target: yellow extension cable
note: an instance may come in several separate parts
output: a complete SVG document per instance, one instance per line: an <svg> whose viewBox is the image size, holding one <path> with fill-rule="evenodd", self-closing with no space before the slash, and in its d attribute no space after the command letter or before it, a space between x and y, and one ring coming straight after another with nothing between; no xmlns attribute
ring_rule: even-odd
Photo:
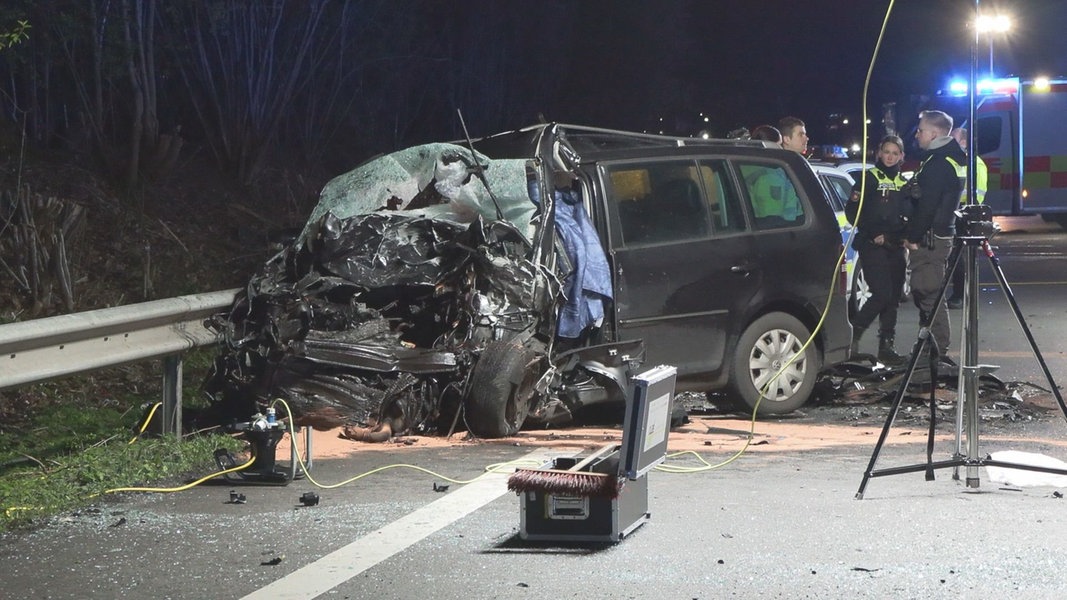
<svg viewBox="0 0 1067 600"><path fill-rule="evenodd" d="M271 407L280 402L286 412L288 430L297 460L307 480L320 489L334 489L376 473L396 468L407 468L425 473L451 483L460 484L470 483L490 473L503 471L516 466L530 465L539 466L531 461L522 459L501 463L492 464L485 467L485 472L477 477L466 480L453 479L417 465L403 464L386 465L369 471L335 484L321 484L313 478L304 460L296 449L297 436L290 407L283 399L278 398L271 402ZM122 487L106 490L100 494L123 492L144 492L167 493L184 491L216 477L246 469L254 462L255 458L251 456L248 461L241 465L213 473L181 486L165 488L155 487ZM150 412L139 432L129 443L134 443L146 428L155 411L161 405L157 403Z"/></svg>
<svg viewBox="0 0 1067 600"><path fill-rule="evenodd" d="M749 434L743 447L730 457L717 464L710 464L694 451L685 451L668 455L671 458L686 454L692 454L704 465L700 467L684 467L661 464L655 468L662 471L680 473L688 473L712 470L729 464L744 454L753 441L759 404L766 397L770 387L798 357L802 355L812 342L826 319L832 300L833 290L836 285L842 263L845 259L848 248L852 243L857 229L853 228L845 245L835 265L828 291L827 298L819 320L808 339L802 346L763 387L752 411ZM867 108L868 92L874 66L884 37L886 28L895 0L890 0L886 11L865 78L862 97L862 155L866 161L867 153L868 115ZM862 211L866 185L866 177L861 177L860 201L857 212L857 221Z"/></svg>
<svg viewBox="0 0 1067 600"><path fill-rule="evenodd" d="M491 473L498 472L517 466L527 465L540 466L532 461L523 459L487 465L481 475L467 480L461 480L450 478L425 468L409 464L395 464L382 466L337 483L331 484L321 484L313 478L303 459L298 452L293 451L306 479L320 489L334 489L376 473L396 468L407 468L428 474L454 484L466 484L471 483ZM277 398L270 404L280 403L284 408L288 417L288 425L291 443L296 447L296 434L291 411L287 403L282 398Z"/></svg>

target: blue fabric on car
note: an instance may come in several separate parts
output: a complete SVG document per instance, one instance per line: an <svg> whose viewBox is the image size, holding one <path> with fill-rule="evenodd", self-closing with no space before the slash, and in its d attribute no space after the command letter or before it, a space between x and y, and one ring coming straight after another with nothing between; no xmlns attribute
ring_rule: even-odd
<svg viewBox="0 0 1067 600"><path fill-rule="evenodd" d="M566 300L560 309L557 327L557 336L567 338L576 338L590 325L602 323L604 315L603 299L612 299L612 284L610 270L597 233L585 211L578 192L571 190L557 188L554 192L555 206L555 226L568 257L574 268L564 281ZM536 203L540 198L536 182L530 182L530 196Z"/></svg>

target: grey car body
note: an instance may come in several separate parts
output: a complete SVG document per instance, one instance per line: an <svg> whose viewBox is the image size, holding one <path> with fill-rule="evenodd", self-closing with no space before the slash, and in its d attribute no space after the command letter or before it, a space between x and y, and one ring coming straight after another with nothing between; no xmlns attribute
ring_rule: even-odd
<svg viewBox="0 0 1067 600"><path fill-rule="evenodd" d="M474 147L492 157L533 156L535 148L549 148L563 140L570 152L549 154L545 161L554 169L572 172L605 247L614 277L614 303L600 335L604 340L643 339L649 362L675 365L679 371L678 389L693 391L730 389L744 396L744 378L760 368L750 360L752 350L739 344L758 320L769 315L789 315L802 323L808 332L814 330L828 301L829 312L813 342L815 366L845 360L850 336L843 282L834 279L836 261L842 247L838 223L820 185L801 155L758 142L662 137L546 124L475 141ZM625 205L619 174L639 173L644 169L712 174L692 178L695 197L679 201L668 193L649 199L649 214L637 215L640 220L662 219L657 225L672 230L660 239L627 240ZM752 164L779 168L789 177L809 218L802 225L761 227L753 213L743 171ZM784 412L801 405L803 401L763 401L764 412Z"/></svg>
<svg viewBox="0 0 1067 600"><path fill-rule="evenodd" d="M340 416L369 430L389 434L454 428L460 414L470 432L487 437L509 435L526 423L559 424L594 404L622 404L629 374L643 362L677 366L679 390L728 391L765 413L788 412L808 400L821 365L845 359L850 339L843 288L836 286L835 264L841 245L837 222L817 180L799 155L753 142L677 138L556 124L544 124L474 140L419 146L379 158L329 182L299 239L268 262L227 314L213 320L227 341L204 388L220 404L252 410L272 397L283 397L304 416ZM772 189L791 206L786 217L757 214L756 190ZM564 226L561 196L575 201L584 228Z"/></svg>

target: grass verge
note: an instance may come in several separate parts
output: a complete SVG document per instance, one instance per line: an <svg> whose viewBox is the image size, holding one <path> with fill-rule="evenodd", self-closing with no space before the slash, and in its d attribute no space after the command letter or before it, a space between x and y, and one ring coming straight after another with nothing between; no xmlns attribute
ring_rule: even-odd
<svg viewBox="0 0 1067 600"><path fill-rule="evenodd" d="M30 426L15 435L0 436L0 531L29 525L36 520L89 505L107 497L106 490L124 487L166 487L180 481L205 476L217 470L213 457L214 450L220 446L235 451L244 444L225 435L198 435L179 440L171 436L159 438L139 438L132 444L139 416L113 409L96 409L88 411L67 406L55 406L38 415Z"/></svg>

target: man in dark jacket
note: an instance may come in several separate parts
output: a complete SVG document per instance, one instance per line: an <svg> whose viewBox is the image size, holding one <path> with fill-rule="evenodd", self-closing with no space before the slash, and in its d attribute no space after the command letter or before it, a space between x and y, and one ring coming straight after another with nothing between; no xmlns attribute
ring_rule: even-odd
<svg viewBox="0 0 1067 600"><path fill-rule="evenodd" d="M954 215L966 177L967 157L957 141L949 135L953 124L950 116L940 111L924 111L920 116L919 126L915 135L919 145L925 152L920 166L907 190L913 200L912 215L904 232L905 246L910 250L911 278L911 290L914 301L920 312L920 325L929 326L937 350L941 356L945 356L949 347L950 327L946 305L942 303L936 313L934 304L945 276L946 260L952 246L955 229Z"/></svg>

